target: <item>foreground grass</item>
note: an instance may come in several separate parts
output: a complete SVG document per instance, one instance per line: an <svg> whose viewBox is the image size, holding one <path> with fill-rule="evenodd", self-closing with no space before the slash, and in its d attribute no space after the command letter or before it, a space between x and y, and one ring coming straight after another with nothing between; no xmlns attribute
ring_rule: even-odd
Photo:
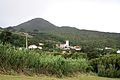
<svg viewBox="0 0 120 80"><path fill-rule="evenodd" d="M0 80L118 80L120 79L111 78L107 78L95 76L83 74L77 75L79 76L71 77L58 78L51 76L53 77L43 75L39 76L40 77L36 76L32 77L23 75L16 76L8 75L1 75L0 73Z"/></svg>

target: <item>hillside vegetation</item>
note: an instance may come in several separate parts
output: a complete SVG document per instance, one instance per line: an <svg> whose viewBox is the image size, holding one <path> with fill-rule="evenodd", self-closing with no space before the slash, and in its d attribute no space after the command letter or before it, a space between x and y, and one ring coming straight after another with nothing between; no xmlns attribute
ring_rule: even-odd
<svg viewBox="0 0 120 80"><path fill-rule="evenodd" d="M50 37L49 35L53 36L54 36L53 39L60 39L61 42L61 39L64 40L70 40L71 44L75 44L73 45L77 44L83 46L92 46L100 48L107 47L120 48L120 33L114 33L102 32L94 31L86 30L82 30L72 27L65 26L61 27L58 27L47 21L43 19L39 18L34 18L36 19L33 19L24 23L21 24L17 26L12 27L18 31L26 32L30 32L37 33L39 34L37 35L41 35L38 33L43 33L48 34L47 38L48 37ZM39 38L43 39L44 37L43 38L41 37Z"/></svg>

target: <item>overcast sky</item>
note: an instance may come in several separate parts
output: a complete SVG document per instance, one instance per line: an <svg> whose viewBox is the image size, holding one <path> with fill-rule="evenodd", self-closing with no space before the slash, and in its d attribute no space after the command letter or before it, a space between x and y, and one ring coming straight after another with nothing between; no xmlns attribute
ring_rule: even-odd
<svg viewBox="0 0 120 80"><path fill-rule="evenodd" d="M95 30L107 32L116 32L120 33L120 0L0 0L0 26L3 27L14 26L24 22L30 20L34 18L43 18L49 21L57 26L68 26L75 27L81 29Z"/></svg>

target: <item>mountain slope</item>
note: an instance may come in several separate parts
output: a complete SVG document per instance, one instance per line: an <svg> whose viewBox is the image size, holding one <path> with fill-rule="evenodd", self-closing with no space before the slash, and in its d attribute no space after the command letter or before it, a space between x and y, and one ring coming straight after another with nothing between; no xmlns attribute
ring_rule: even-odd
<svg viewBox="0 0 120 80"><path fill-rule="evenodd" d="M53 35L59 36L59 37L61 36L65 39L69 39L71 42L75 44L86 45L98 47L106 47L104 46L113 47L119 47L120 45L120 35L119 33L115 33L101 32L95 31L85 30L81 30L71 27L61 27L60 26L59 31L53 33Z"/></svg>
<svg viewBox="0 0 120 80"><path fill-rule="evenodd" d="M64 40L69 39L72 44L76 44L84 46L88 46L86 45L97 47L106 47L104 46L113 47L120 47L120 33L116 33L100 32L96 31L84 30L80 30L76 28L72 27L65 26L61 27L58 27L47 21L43 19L39 18L36 18L31 20L27 22L26 22L14 27L15 29L20 30L22 28L26 31L32 32L36 29L37 30L41 33L45 33L55 36L55 38L59 38ZM45 37L49 37L51 36L47 36Z"/></svg>

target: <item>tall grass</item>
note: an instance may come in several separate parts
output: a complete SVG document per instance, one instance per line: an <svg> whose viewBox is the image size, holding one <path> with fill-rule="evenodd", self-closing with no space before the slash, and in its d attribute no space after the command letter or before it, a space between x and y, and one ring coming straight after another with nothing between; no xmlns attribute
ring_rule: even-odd
<svg viewBox="0 0 120 80"><path fill-rule="evenodd" d="M109 54L111 55L106 55L102 57L94 59L93 58L90 62L92 67L93 67L93 71L97 73L98 73L99 76L108 77L113 77L120 78L120 54Z"/></svg>
<svg viewBox="0 0 120 80"><path fill-rule="evenodd" d="M85 59L74 59L70 58L66 59L60 55L54 56L55 55L51 53L46 51L34 50L28 50L24 49L20 50L14 47L15 46L8 45L10 44L4 45L0 44L0 71L2 71L4 73L9 73L10 70L11 72L11 70L16 72L19 73L29 74L30 75L34 73L35 74L43 74L50 75L48 74L60 76L64 75L68 75L72 73L79 72L87 72L85 71L89 68L89 64L87 60Z"/></svg>

